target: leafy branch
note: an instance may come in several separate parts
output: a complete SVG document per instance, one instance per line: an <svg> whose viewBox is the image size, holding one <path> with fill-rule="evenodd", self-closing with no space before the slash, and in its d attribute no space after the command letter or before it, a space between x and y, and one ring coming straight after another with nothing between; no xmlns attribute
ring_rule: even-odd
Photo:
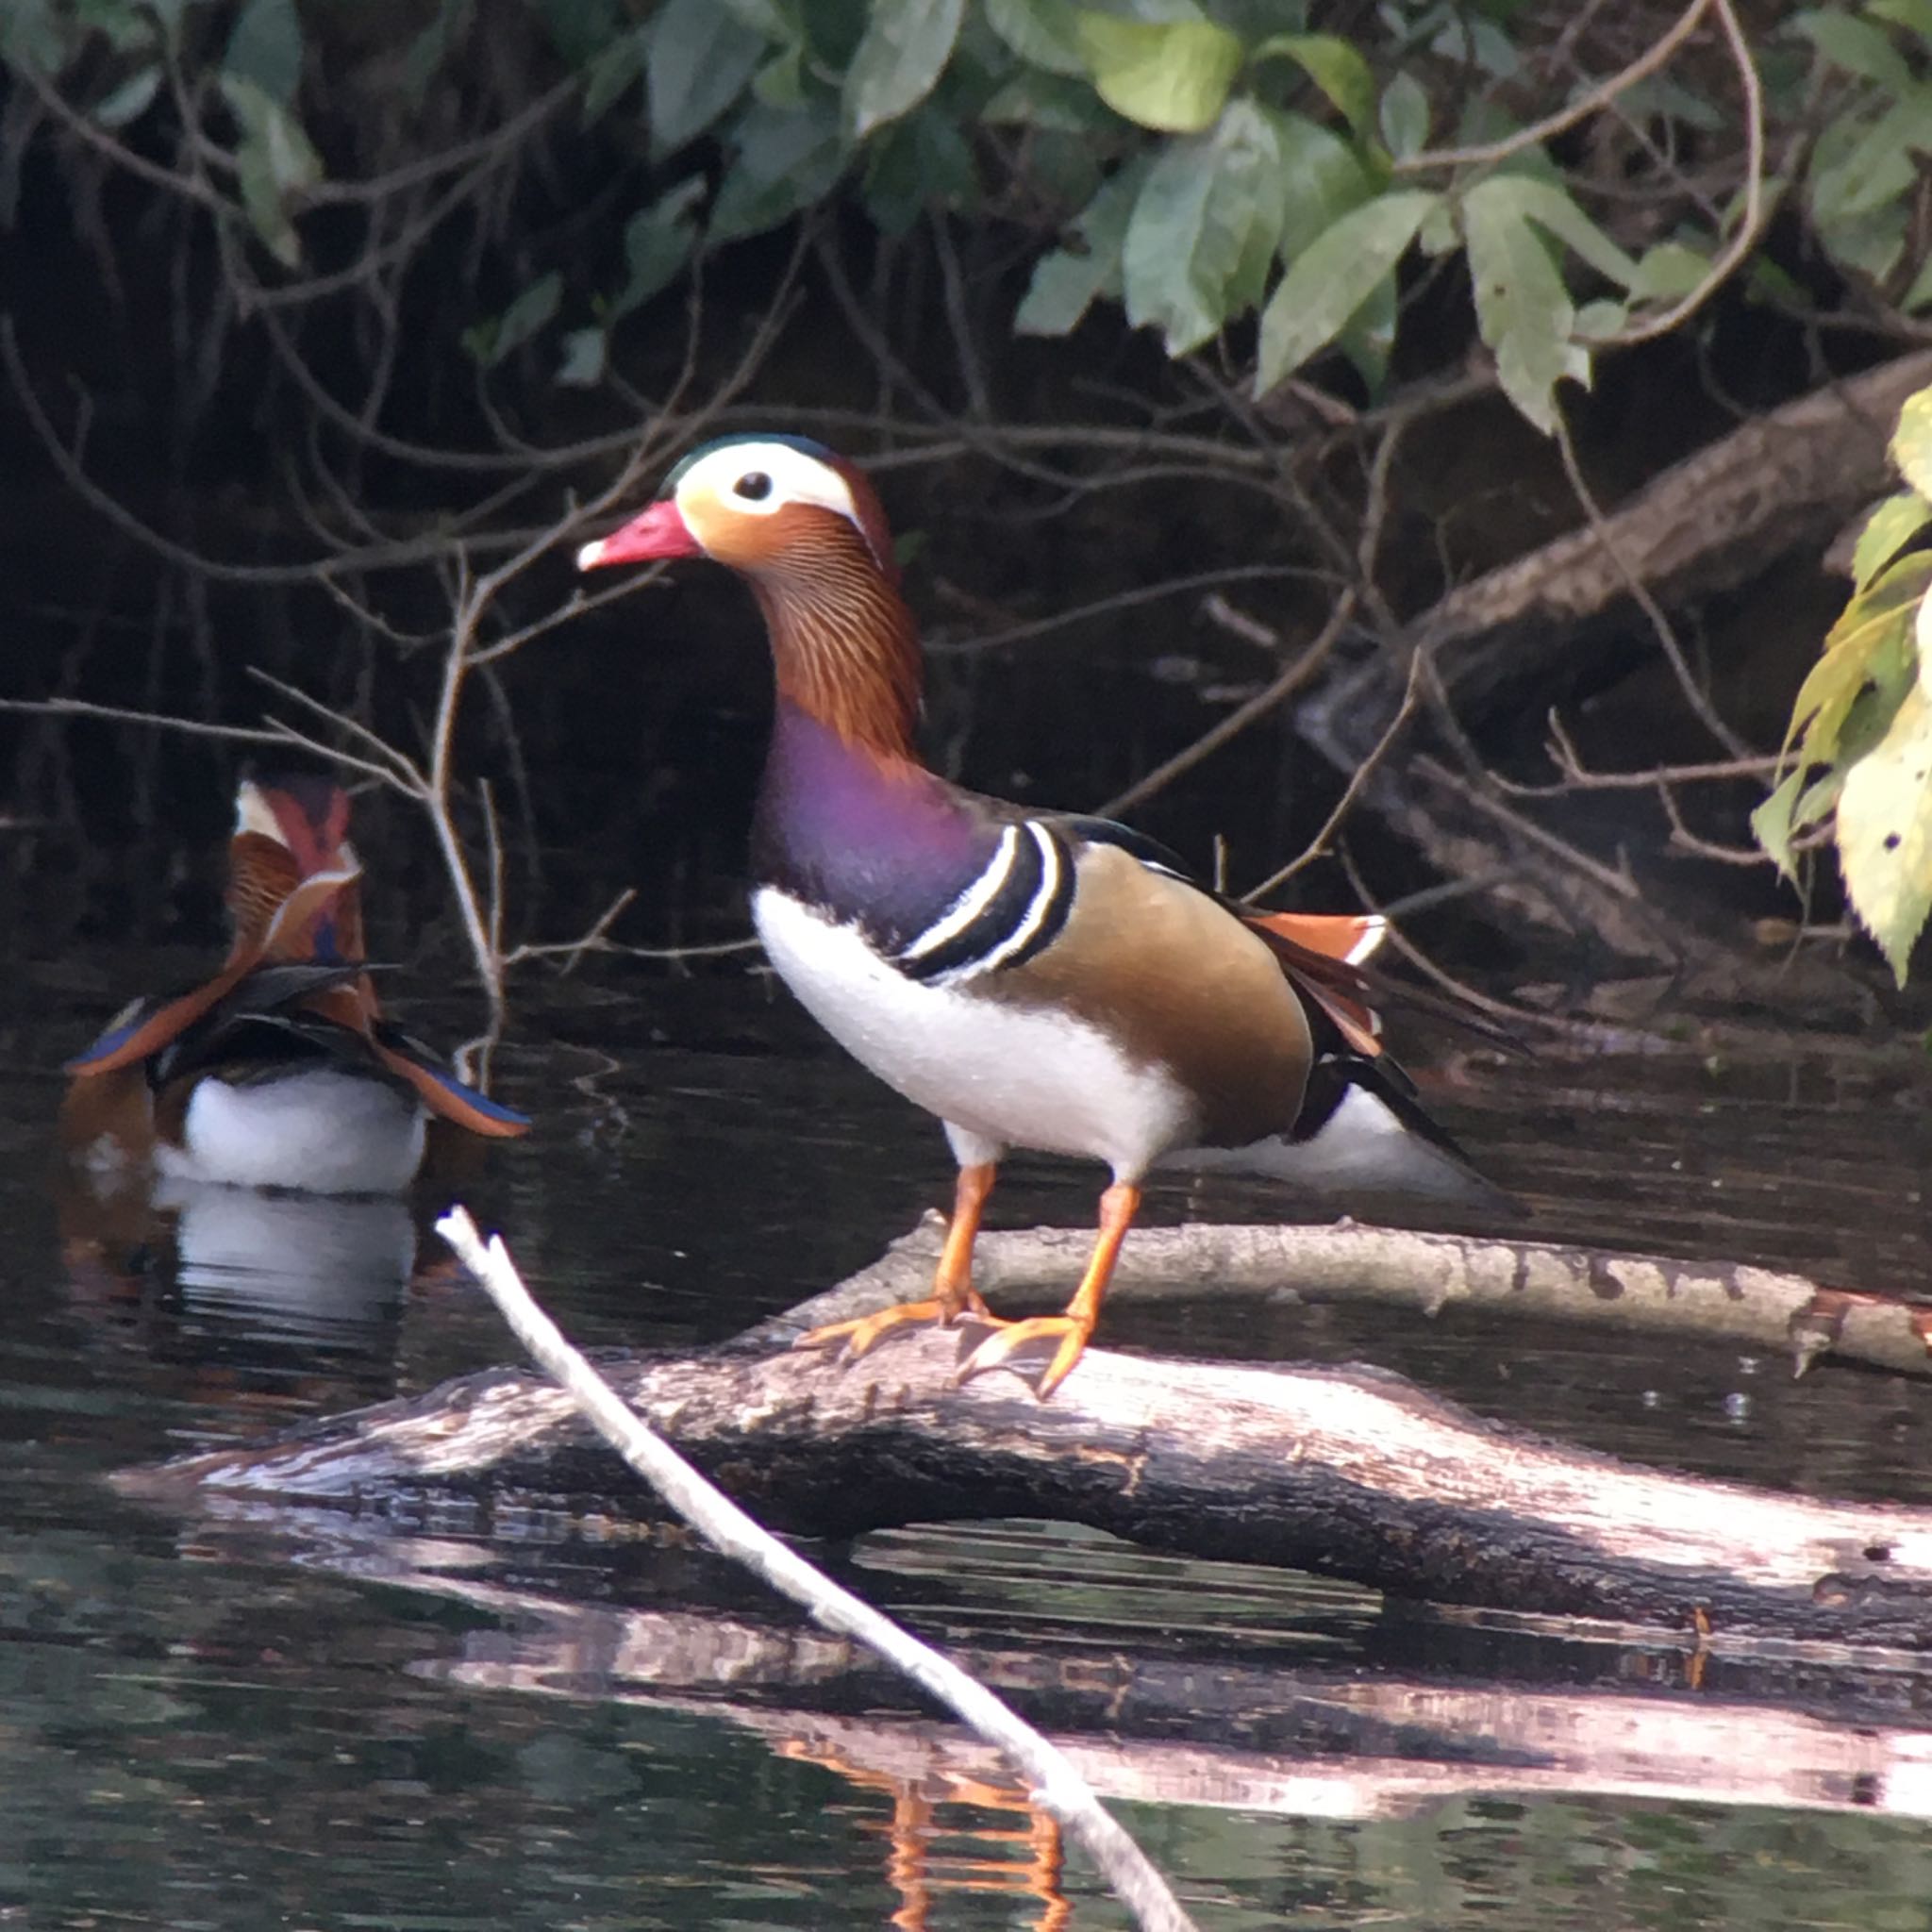
<svg viewBox="0 0 1932 1932"><path fill-rule="evenodd" d="M1932 388L1907 401L1890 448L1907 487L1878 505L1863 525L1853 558L1854 594L1825 640L1824 653L1798 691L1780 762L1783 776L1751 821L1758 840L1789 877L1799 878L1795 848L1804 835L1830 822L1848 897L1903 986L1912 949L1932 909L1932 551L1921 546L1932 519Z"/></svg>

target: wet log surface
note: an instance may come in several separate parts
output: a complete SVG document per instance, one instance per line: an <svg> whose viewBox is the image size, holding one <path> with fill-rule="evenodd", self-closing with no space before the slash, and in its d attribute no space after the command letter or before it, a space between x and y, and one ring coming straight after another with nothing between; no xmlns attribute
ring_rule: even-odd
<svg viewBox="0 0 1932 1932"><path fill-rule="evenodd" d="M1774 1636L1923 1649L1932 1645L1932 1511L1828 1503L1674 1476L1501 1428L1396 1376L1362 1369L1259 1368L1092 1352L1048 1404L1008 1372L954 1390L948 1378L970 1337L903 1333L856 1365L750 1341L687 1357L606 1357L598 1364L641 1414L771 1527L830 1538L917 1521L1029 1516L1090 1524L1159 1551L1285 1566L1349 1579L1400 1597L1737 1637ZM448 1505L567 1507L652 1518L652 1500L588 1434L563 1392L537 1377L497 1370L308 1428L266 1444L199 1455L121 1478L130 1494L191 1510L217 1500L332 1505L388 1513L412 1527Z"/></svg>

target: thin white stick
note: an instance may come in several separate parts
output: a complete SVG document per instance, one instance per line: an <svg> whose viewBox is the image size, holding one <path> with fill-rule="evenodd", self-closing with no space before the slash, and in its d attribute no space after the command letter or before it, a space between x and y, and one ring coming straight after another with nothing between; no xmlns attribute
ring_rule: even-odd
<svg viewBox="0 0 1932 1932"><path fill-rule="evenodd" d="M806 1609L822 1626L864 1643L1003 1754L1031 1786L1031 1800L1051 1813L1085 1847L1108 1885L1147 1932L1198 1932L1161 1875L1056 1746L1023 1722L981 1684L874 1608L825 1577L723 1494L629 1408L568 1341L529 1294L499 1234L485 1245L468 1210L458 1205L439 1219L436 1229L491 1296L514 1334L542 1368L565 1390L599 1433L679 1516L713 1545Z"/></svg>

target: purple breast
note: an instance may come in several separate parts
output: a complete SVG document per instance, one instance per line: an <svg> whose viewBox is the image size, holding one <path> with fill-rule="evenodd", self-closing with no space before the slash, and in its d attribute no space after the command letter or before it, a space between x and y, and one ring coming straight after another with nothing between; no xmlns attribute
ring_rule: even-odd
<svg viewBox="0 0 1932 1932"><path fill-rule="evenodd" d="M993 856L1001 829L979 805L917 764L881 761L873 752L851 744L795 707L780 701L755 822L752 862L757 884L774 886L842 922L857 922L880 949L893 951L930 926L975 880Z"/></svg>

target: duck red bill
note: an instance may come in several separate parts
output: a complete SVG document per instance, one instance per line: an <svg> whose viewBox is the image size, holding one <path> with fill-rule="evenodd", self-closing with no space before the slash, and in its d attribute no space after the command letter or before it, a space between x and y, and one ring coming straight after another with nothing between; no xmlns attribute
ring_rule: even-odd
<svg viewBox="0 0 1932 1932"><path fill-rule="evenodd" d="M666 499L651 504L641 514L603 539L587 543L575 555L579 571L624 563L699 556L701 548L683 519L674 500Z"/></svg>

